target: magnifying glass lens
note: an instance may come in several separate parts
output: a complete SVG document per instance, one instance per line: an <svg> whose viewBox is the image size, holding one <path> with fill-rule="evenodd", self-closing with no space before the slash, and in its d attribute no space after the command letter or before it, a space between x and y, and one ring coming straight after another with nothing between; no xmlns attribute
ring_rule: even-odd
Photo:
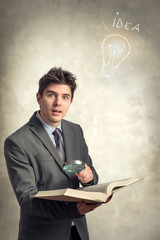
<svg viewBox="0 0 160 240"><path fill-rule="evenodd" d="M63 165L63 170L68 173L74 173L79 172L85 169L85 165L84 162L83 162L79 160L73 160L69 162L66 162L64 166Z"/></svg>

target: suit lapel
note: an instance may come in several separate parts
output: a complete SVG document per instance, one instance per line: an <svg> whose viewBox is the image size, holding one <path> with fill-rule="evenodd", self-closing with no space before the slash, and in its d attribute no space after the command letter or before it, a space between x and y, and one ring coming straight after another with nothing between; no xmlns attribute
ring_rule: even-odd
<svg viewBox="0 0 160 240"><path fill-rule="evenodd" d="M41 123L36 116L36 113L34 113L29 122L30 128L30 129L39 139L43 144L44 146L54 158L55 160L61 167L62 168L64 164L63 160L61 159L56 149L56 148L52 142L46 131Z"/></svg>
<svg viewBox="0 0 160 240"><path fill-rule="evenodd" d="M72 141L73 141L72 132L71 130L66 123L65 120L62 120L62 128L64 141L66 154L66 161L68 162L72 160L73 160L72 157L72 144L73 146Z"/></svg>

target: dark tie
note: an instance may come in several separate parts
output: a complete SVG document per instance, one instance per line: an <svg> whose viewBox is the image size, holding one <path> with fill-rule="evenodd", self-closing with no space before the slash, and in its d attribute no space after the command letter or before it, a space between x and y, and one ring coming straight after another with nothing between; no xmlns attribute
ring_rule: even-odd
<svg viewBox="0 0 160 240"><path fill-rule="evenodd" d="M62 160L65 162L65 152L63 143L61 139L61 130L57 128L56 128L53 133L53 134L55 138L56 148Z"/></svg>

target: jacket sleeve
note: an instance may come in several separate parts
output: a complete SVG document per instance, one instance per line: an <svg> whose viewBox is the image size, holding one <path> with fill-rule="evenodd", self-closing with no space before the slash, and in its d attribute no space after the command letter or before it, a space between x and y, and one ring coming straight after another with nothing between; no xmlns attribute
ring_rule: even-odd
<svg viewBox="0 0 160 240"><path fill-rule="evenodd" d="M33 198L33 197L38 191L35 181L35 177L34 170L27 154L24 150L20 143L13 138L9 138L5 140L4 150L6 163L10 180L14 191L20 206L22 210L34 215L45 218L56 219L72 219L81 217L78 211L75 203L68 203L55 201L45 200Z"/></svg>
<svg viewBox="0 0 160 240"><path fill-rule="evenodd" d="M93 165L92 159L91 158L88 152L88 148L85 140L84 137L83 131L81 127L79 125L80 129L83 139L82 144L81 148L82 146L82 158L85 163L91 168L93 175L93 180L91 182L87 183L81 183L83 187L84 185L84 187L87 186L94 185L98 183L98 175Z"/></svg>

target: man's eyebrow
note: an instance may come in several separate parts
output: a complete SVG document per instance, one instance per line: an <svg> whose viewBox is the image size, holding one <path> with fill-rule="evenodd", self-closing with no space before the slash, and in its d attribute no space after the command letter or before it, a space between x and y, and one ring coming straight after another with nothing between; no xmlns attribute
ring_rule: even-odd
<svg viewBox="0 0 160 240"><path fill-rule="evenodd" d="M58 94L57 92L50 90L48 90L47 93ZM71 96L71 94L67 93L62 93L62 95L69 96Z"/></svg>
<svg viewBox="0 0 160 240"><path fill-rule="evenodd" d="M57 93L51 90L48 90L47 93L55 93L55 94Z"/></svg>
<svg viewBox="0 0 160 240"><path fill-rule="evenodd" d="M70 96L72 95L68 93L64 93L61 95Z"/></svg>

